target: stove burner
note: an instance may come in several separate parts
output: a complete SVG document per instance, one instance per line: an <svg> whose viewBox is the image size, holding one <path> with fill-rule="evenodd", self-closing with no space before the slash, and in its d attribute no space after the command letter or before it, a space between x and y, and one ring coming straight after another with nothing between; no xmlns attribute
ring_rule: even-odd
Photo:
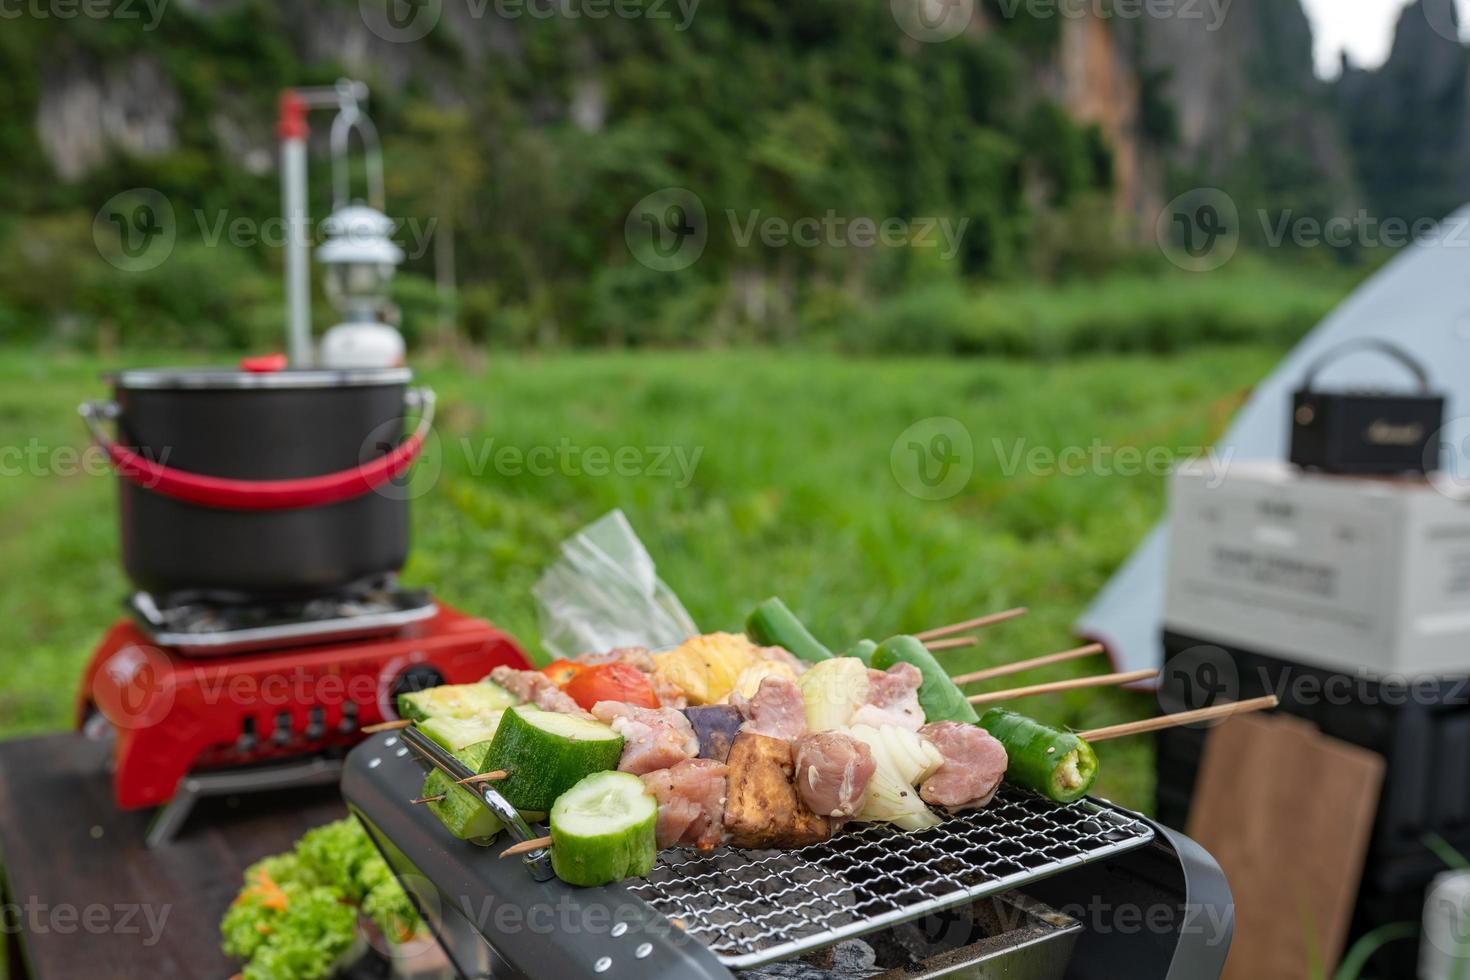
<svg viewBox="0 0 1470 980"><path fill-rule="evenodd" d="M226 603L191 598L160 602L147 592L134 593L125 603L135 619L155 643L192 655L218 655L317 642L380 635L432 617L438 609L429 591L404 589L391 582L380 582L333 595L296 600Z"/></svg>

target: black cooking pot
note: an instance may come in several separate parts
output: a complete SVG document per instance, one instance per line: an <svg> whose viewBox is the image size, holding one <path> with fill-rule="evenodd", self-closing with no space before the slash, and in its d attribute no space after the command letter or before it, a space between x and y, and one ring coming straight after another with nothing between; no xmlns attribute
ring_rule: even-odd
<svg viewBox="0 0 1470 980"><path fill-rule="evenodd" d="M408 388L412 372L400 369L358 371L129 370L112 377L115 402L83 404L81 414L119 473L122 557L133 584L159 598L194 597L230 601L307 597L336 591L399 571L408 552L407 496L395 481L409 469L432 422L433 394ZM404 416L416 406L422 415L414 435L404 440ZM108 418L117 421L118 441L109 441L99 424Z"/></svg>

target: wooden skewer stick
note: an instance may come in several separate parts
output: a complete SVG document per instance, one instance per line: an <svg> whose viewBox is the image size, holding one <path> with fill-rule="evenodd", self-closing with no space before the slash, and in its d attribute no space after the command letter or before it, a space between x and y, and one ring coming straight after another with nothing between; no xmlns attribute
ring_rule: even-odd
<svg viewBox="0 0 1470 980"><path fill-rule="evenodd" d="M487 782L499 781L508 778L509 772L502 770L497 770L468 777L457 781L456 785L469 785Z"/></svg>
<svg viewBox="0 0 1470 980"><path fill-rule="evenodd" d="M1130 735L1146 733L1197 722L1230 717L1235 715L1276 708L1279 703L1279 697L1272 695L1249 700L1225 704L1097 729L1079 733L1079 737L1089 742L1098 742Z"/></svg>
<svg viewBox="0 0 1470 980"><path fill-rule="evenodd" d="M913 635L920 640L924 641L980 628L1022 616L1028 612L1027 607L1019 607L945 626L934 628Z"/></svg>
<svg viewBox="0 0 1470 980"><path fill-rule="evenodd" d="M408 727L413 724L412 720L405 719L394 721L384 722L365 727L361 730L366 734L371 734L402 729Z"/></svg>
<svg viewBox="0 0 1470 980"><path fill-rule="evenodd" d="M925 644L930 651L937 652L950 649L977 645L980 641L974 637L957 637L953 638L943 639L931 641Z"/></svg>
<svg viewBox="0 0 1470 980"><path fill-rule="evenodd" d="M1025 671L1034 668L1081 658L1104 652L1106 648L1098 642L1056 653L956 676L951 678L954 683L961 685L995 678Z"/></svg>
<svg viewBox="0 0 1470 980"><path fill-rule="evenodd" d="M551 846L552 838L547 836L515 844L501 852L500 858L504 858L530 852Z"/></svg>
<svg viewBox="0 0 1470 980"><path fill-rule="evenodd" d="M412 799L411 803L417 805L443 801L448 795L443 793L432 796Z"/></svg>
<svg viewBox="0 0 1470 980"><path fill-rule="evenodd" d="M1131 672L1110 674L1059 681L1002 691L974 695L967 698L971 705L987 704L1036 695L1091 687L1124 685L1154 678L1158 675L1159 670L1140 670Z"/></svg>

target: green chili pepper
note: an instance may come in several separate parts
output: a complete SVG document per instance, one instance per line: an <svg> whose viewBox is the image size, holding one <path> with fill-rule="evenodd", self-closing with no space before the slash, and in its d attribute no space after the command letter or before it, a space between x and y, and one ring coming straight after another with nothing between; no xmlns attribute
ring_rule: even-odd
<svg viewBox="0 0 1470 980"><path fill-rule="evenodd" d="M833 654L811 634L801 622L779 598L771 597L758 604L746 620L746 633L754 643L764 646L778 646L788 651L801 660L815 663L833 658Z"/></svg>
<svg viewBox="0 0 1470 980"><path fill-rule="evenodd" d="M870 639L861 639L844 653L844 657L859 659L870 668L873 664L873 656L878 647L878 643Z"/></svg>
<svg viewBox="0 0 1470 980"><path fill-rule="evenodd" d="M886 670L898 662L908 663L918 668L923 678L918 697L929 723L950 720L976 724L980 717L961 691L950 679L947 673L921 641L912 636L897 636L884 641L873 654L871 666L879 670Z"/></svg>
<svg viewBox="0 0 1470 980"><path fill-rule="evenodd" d="M1005 777L1008 782L1036 792L1049 799L1061 803L1071 803L1085 795L1095 782L1098 770L1097 758L1092 746L1075 734L1046 726L1032 719L1003 708L990 708L980 720L979 724L1004 745L1009 759Z"/></svg>

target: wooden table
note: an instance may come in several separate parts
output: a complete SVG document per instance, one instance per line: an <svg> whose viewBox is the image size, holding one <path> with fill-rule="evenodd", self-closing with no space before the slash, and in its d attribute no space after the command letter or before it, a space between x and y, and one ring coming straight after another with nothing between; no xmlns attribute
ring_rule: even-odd
<svg viewBox="0 0 1470 980"><path fill-rule="evenodd" d="M120 812L113 803L110 777L105 770L108 748L74 733L0 742L0 870L4 877L0 928L10 950L10 980L99 980L136 977L226 980L239 968L220 952L219 921L241 887L243 869L261 857L288 850L305 831L346 815L335 786L201 801L176 842L153 851L143 845L151 811Z"/></svg>

